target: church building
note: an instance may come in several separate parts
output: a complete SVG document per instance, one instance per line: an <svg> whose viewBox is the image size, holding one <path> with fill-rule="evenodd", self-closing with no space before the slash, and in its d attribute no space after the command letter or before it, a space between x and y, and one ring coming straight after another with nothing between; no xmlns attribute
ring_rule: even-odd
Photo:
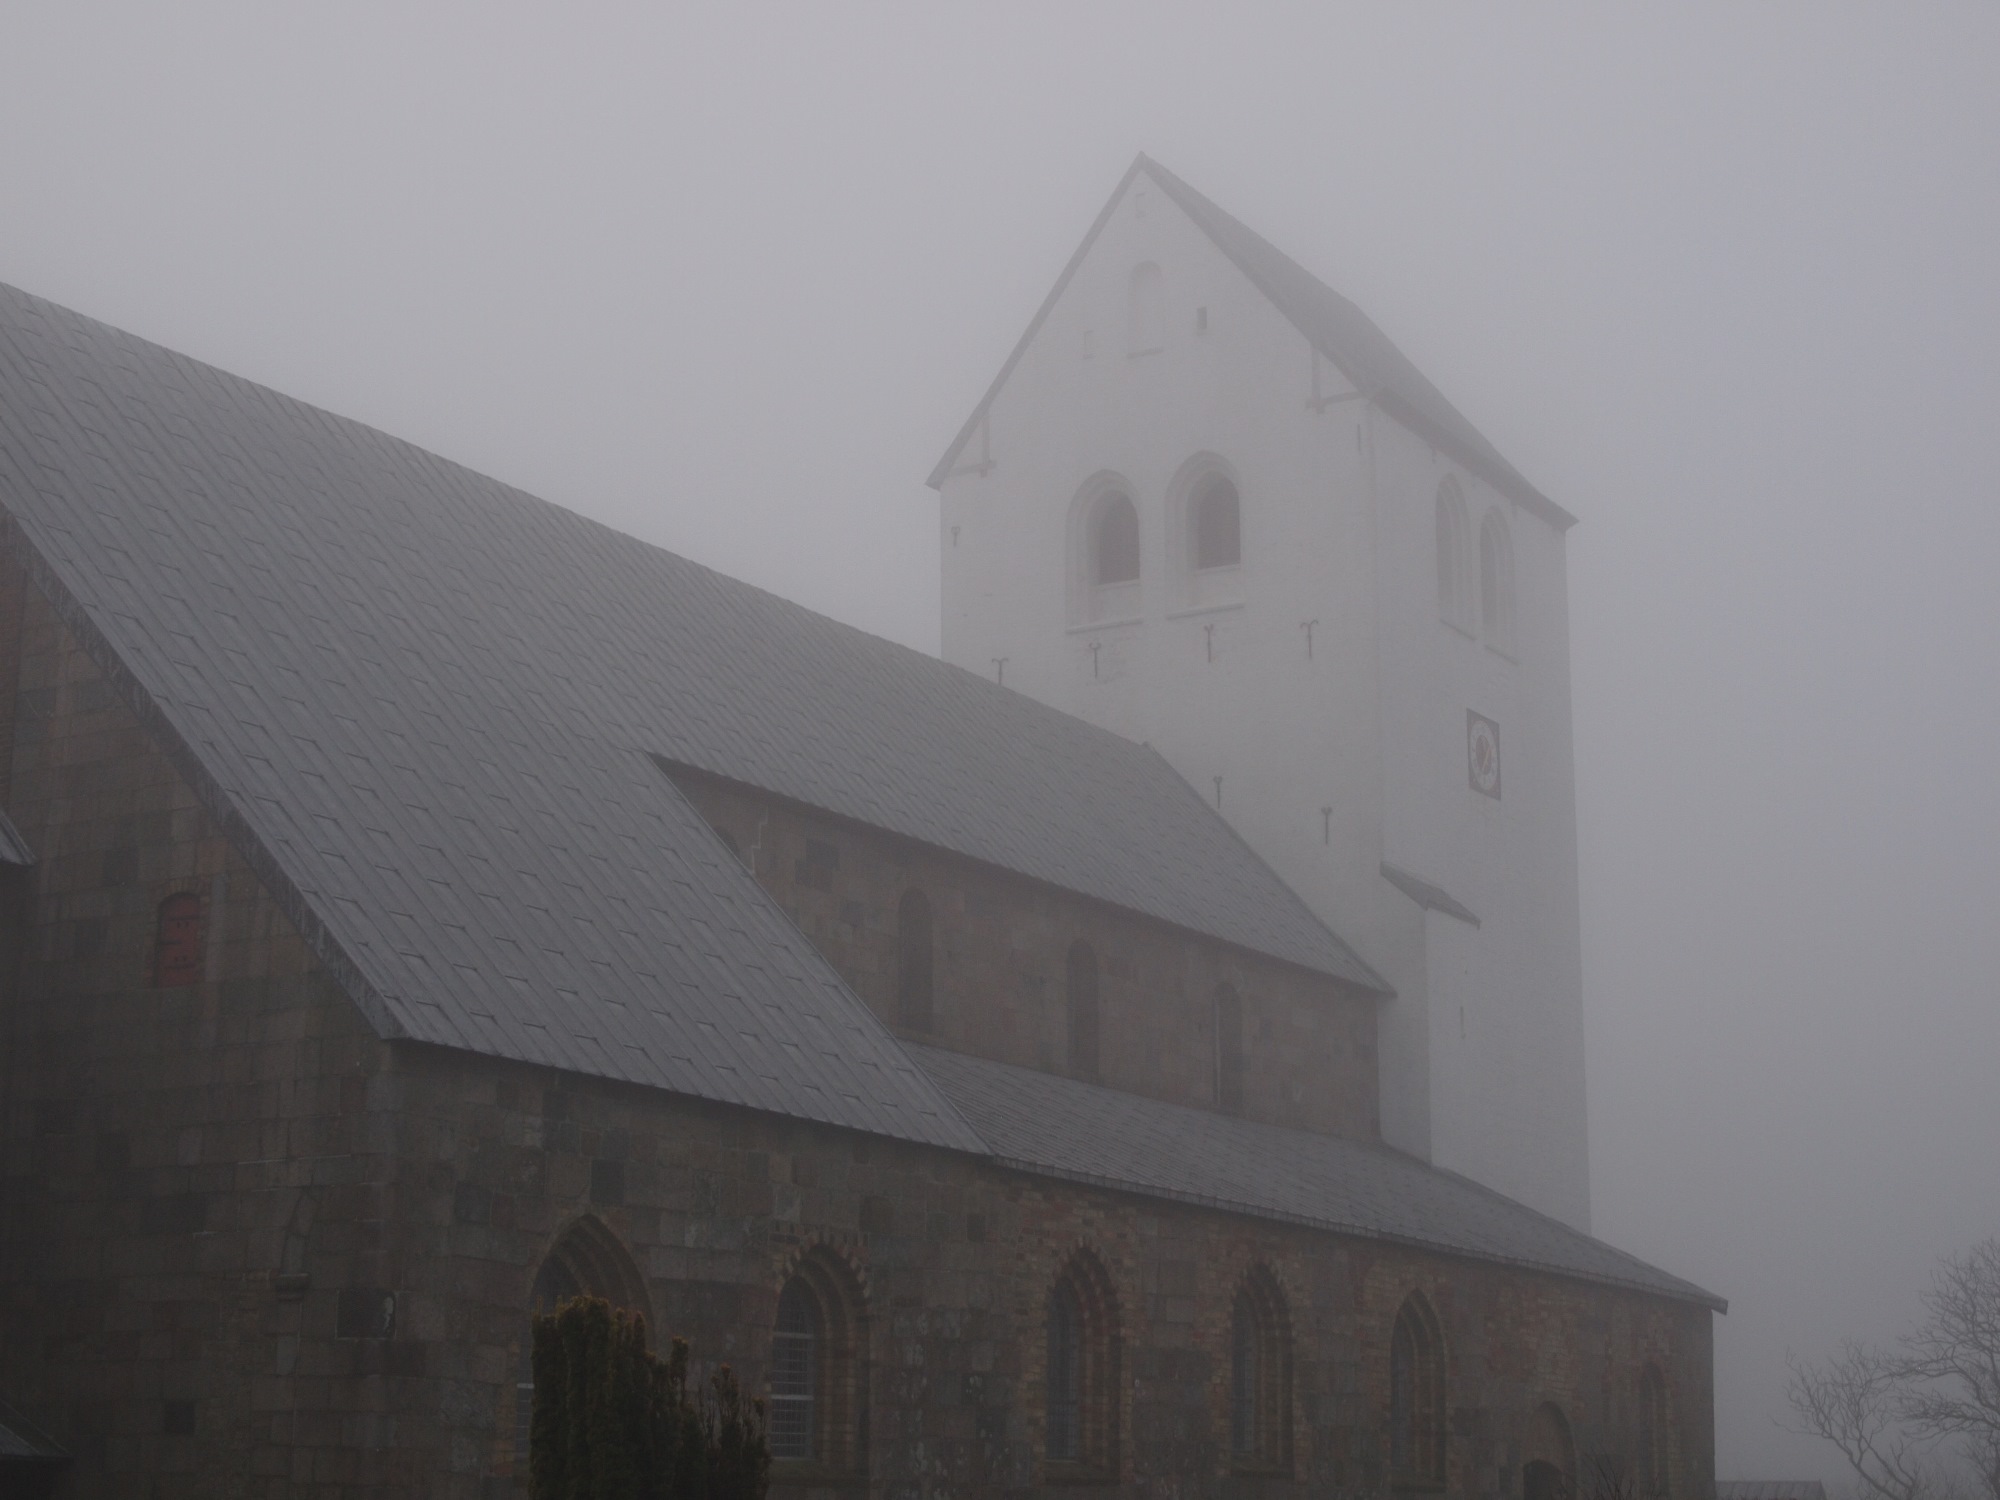
<svg viewBox="0 0 2000 1500"><path fill-rule="evenodd" d="M1138 162L940 468L946 662L868 636L341 417L0 286L0 1483L29 1468L67 1497L507 1497L526 1493L529 1315L584 1291L644 1312L652 1339L688 1338L698 1373L727 1363L767 1402L776 1495L914 1500L1079 1488L1108 1496L1548 1499L1612 1483L1642 1500L1708 1500L1713 1481L1711 1329L1719 1298L1588 1236L1560 511L1503 463L1359 313L1158 166Z"/></svg>

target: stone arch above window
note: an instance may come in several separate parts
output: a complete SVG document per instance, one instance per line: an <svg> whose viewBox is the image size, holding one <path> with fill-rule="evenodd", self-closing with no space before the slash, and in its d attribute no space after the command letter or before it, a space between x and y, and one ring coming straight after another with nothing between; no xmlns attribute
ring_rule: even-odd
<svg viewBox="0 0 2000 1500"><path fill-rule="evenodd" d="M780 1289L772 1343L768 1432L773 1460L842 1473L858 1472L865 1466L863 1410L867 1384L867 1325L861 1285L848 1264L832 1251L819 1246L803 1255Z"/></svg>
<svg viewBox="0 0 2000 1500"><path fill-rule="evenodd" d="M1079 625L1133 620L1139 616L1143 603L1143 541L1141 525L1131 486L1116 476L1105 474L1096 476L1082 488L1072 509L1069 562L1072 623Z"/></svg>
<svg viewBox="0 0 2000 1500"><path fill-rule="evenodd" d="M1115 1294L1103 1264L1086 1248L1073 1254L1050 1288L1046 1311L1047 1350L1044 1371L1044 1457L1051 1477L1092 1478L1115 1483L1119 1469L1118 1453L1121 1331Z"/></svg>
<svg viewBox="0 0 2000 1500"><path fill-rule="evenodd" d="M1482 631L1487 642L1498 650L1511 653L1515 647L1516 601L1515 561L1510 529L1502 512L1496 507L1487 512L1480 526L1479 569Z"/></svg>
<svg viewBox="0 0 2000 1500"><path fill-rule="evenodd" d="M1065 970L1065 1001L1069 1068L1073 1076L1095 1083L1100 1077L1101 1016L1099 994L1099 964L1093 948L1088 942L1078 939L1068 949Z"/></svg>
<svg viewBox="0 0 2000 1500"><path fill-rule="evenodd" d="M1437 1319L1429 1303L1419 1291L1408 1295L1396 1316L1391 1339L1389 1437L1391 1478L1396 1485L1415 1487L1442 1486L1446 1471L1446 1402L1444 1349Z"/></svg>
<svg viewBox="0 0 2000 1500"><path fill-rule="evenodd" d="M1164 284L1163 272L1156 262L1143 262L1133 268L1129 278L1128 293L1128 353L1137 355L1156 351L1164 347L1165 333Z"/></svg>
<svg viewBox="0 0 2000 1500"><path fill-rule="evenodd" d="M1232 1311L1230 1365L1230 1450L1232 1467L1242 1472L1289 1472L1292 1460L1292 1334L1287 1303L1279 1284L1267 1265L1253 1268L1239 1286Z"/></svg>
<svg viewBox="0 0 2000 1500"><path fill-rule="evenodd" d="M535 1315L554 1312L562 1303L584 1296L603 1298L615 1308L637 1312L644 1319L648 1342L652 1340L651 1306L644 1278L633 1258L610 1228L593 1215L586 1215L569 1226L556 1240L537 1269L529 1290L518 1369L513 1430L515 1473L525 1476L533 1401L532 1320Z"/></svg>
<svg viewBox="0 0 2000 1500"><path fill-rule="evenodd" d="M1224 983L1217 986L1214 999L1215 1095L1217 1104L1222 1110L1236 1114L1243 1113L1245 1098L1244 1018L1242 1000L1233 986Z"/></svg>
<svg viewBox="0 0 2000 1500"><path fill-rule="evenodd" d="M1570 1425L1560 1408L1554 1402L1543 1402L1531 1415L1522 1445L1523 1463L1522 1482L1523 1500L1571 1500L1575 1492L1576 1460Z"/></svg>
<svg viewBox="0 0 2000 1500"><path fill-rule="evenodd" d="M1469 512L1457 479L1448 477L1441 482L1436 493L1436 561L1439 616L1446 623L1469 634L1476 632L1476 594Z"/></svg>
<svg viewBox="0 0 2000 1500"><path fill-rule="evenodd" d="M907 889L899 901L897 923L897 1021L905 1029L928 1033L934 1026L934 941L931 905L922 890Z"/></svg>
<svg viewBox="0 0 2000 1500"><path fill-rule="evenodd" d="M203 903L199 893L177 892L166 897L158 906L152 968L152 984L159 988L188 986L198 983L203 976Z"/></svg>
<svg viewBox="0 0 2000 1500"><path fill-rule="evenodd" d="M1635 1477L1642 1500L1662 1500L1671 1494L1671 1427L1666 1383L1657 1366L1649 1363L1642 1369L1639 1382L1638 1427L1636 1450Z"/></svg>

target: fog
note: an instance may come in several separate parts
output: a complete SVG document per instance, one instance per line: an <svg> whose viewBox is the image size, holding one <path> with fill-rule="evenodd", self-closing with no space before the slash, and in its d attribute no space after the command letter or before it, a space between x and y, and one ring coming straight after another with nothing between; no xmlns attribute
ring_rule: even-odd
<svg viewBox="0 0 2000 1500"><path fill-rule="evenodd" d="M1988 5L1566 7L760 6L145 6L8 5L0 13L0 278L395 433L876 632L936 649L935 499L922 483L1136 150L1149 152L1357 301L1541 489L1582 518L1570 546L1595 1231L1731 1299L1716 1329L1720 1476L1840 1478L1832 1452L1782 1430L1784 1355L1898 1330L1933 1259L2000 1230L2000 587L2000 87L2000 11Z"/></svg>

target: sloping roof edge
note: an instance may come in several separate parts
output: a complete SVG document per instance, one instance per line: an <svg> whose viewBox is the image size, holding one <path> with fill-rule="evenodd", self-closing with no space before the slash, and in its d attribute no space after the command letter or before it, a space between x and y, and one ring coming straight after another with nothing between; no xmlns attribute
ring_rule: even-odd
<svg viewBox="0 0 2000 1500"><path fill-rule="evenodd" d="M201 806L214 819L230 845L256 873L309 948L382 1039L393 1040L407 1035L391 1010L321 920L309 900L243 816L203 760L127 664L90 613L40 551L28 531L0 503L0 522L23 556L30 579L116 689L121 700L164 749L175 770L188 782Z"/></svg>
<svg viewBox="0 0 2000 1500"><path fill-rule="evenodd" d="M953 464L983 419L1097 239L1129 184L1149 162L1142 152L1127 169L1063 269L989 387L949 445L925 482L931 489L939 488L951 473Z"/></svg>
<svg viewBox="0 0 2000 1500"><path fill-rule="evenodd" d="M31 866L36 862L34 852L5 813L4 809L0 809L0 865L23 867Z"/></svg>
<svg viewBox="0 0 2000 1500"><path fill-rule="evenodd" d="M1481 926L1480 920L1472 911L1439 887L1384 860L1379 867L1381 875L1419 905L1427 909L1435 910L1467 923L1476 929Z"/></svg>
<svg viewBox="0 0 2000 1500"><path fill-rule="evenodd" d="M1418 374L1418 380L1463 428L1460 432L1402 391L1356 367L1350 352L1315 327L1298 306L1234 240L1244 236L1327 296L1337 298L1414 374L1416 370L1361 310L1177 176L1141 152L1126 171L994 379L927 479L928 486L939 489L1070 281L1135 176L1143 169L1256 288L1325 357L1331 360L1371 402L1552 526L1565 531L1578 519L1534 487Z"/></svg>
<svg viewBox="0 0 2000 1500"><path fill-rule="evenodd" d="M1322 927L1346 955L1351 958L1364 978L1348 976L1330 976L1372 991L1383 998L1392 999L1397 995L1394 987L1336 932L1330 923L1322 919L1313 911L1288 880L1284 879L1218 810L1214 814L1229 838L1239 845L1249 858L1270 873L1273 880L1308 919ZM1174 768L1161 752L1148 742L1144 748L1175 773L1175 780L1208 812L1207 805L1198 789Z"/></svg>

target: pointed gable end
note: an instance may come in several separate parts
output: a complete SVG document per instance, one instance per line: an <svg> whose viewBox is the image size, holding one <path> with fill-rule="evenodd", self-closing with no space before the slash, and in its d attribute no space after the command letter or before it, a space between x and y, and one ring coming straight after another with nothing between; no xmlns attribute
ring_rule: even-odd
<svg viewBox="0 0 2000 1500"><path fill-rule="evenodd" d="M961 456L982 437L988 412L1137 176L1142 173L1176 204L1322 357L1339 369L1369 400L1552 526L1566 530L1576 518L1542 494L1499 453L1359 308L1164 167L1141 154L1127 170L986 392L931 473L927 484L938 489L961 465Z"/></svg>

